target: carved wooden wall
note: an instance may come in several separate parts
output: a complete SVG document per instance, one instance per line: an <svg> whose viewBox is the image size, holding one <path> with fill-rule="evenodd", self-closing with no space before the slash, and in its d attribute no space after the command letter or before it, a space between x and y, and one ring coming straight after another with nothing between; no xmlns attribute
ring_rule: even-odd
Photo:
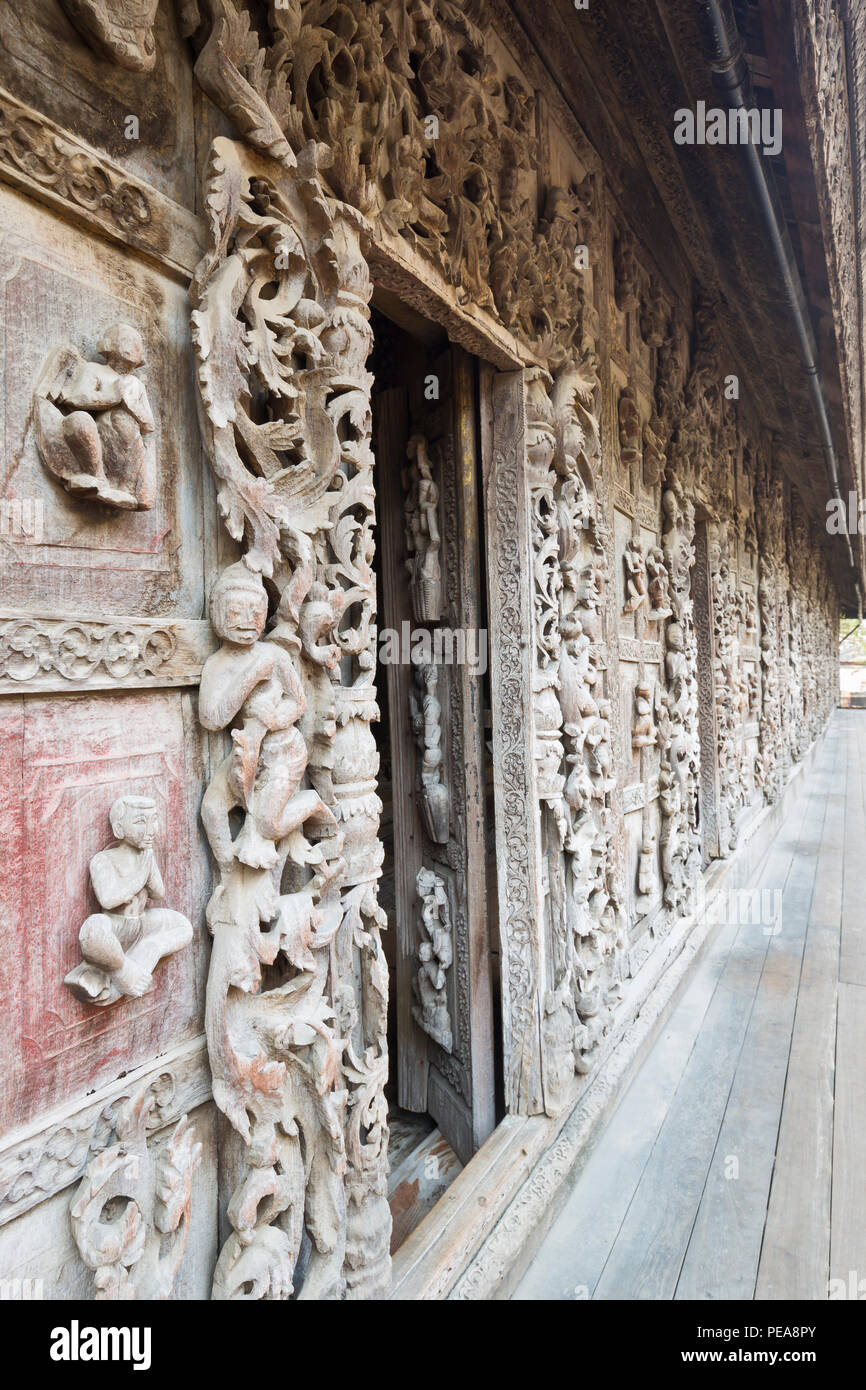
<svg viewBox="0 0 866 1390"><path fill-rule="evenodd" d="M559 1112L626 1022L621 996L676 920L691 910L703 856L725 855L821 729L834 700L838 601L816 527L788 480L783 443L761 427L760 382L724 390L738 365L680 247L661 258L637 237L641 211L618 202L603 167L506 6L497 0L347 0L338 8L196 0L153 6L10 1L0 18L0 252L4 289L4 497L31 507L3 551L0 687L11 940L0 983L5 1010L19 1025L2 1058L17 1087L0 1153L0 1249L24 1275L32 1221L54 1242L58 1291L257 1298L379 1298L390 1286L385 1027L388 980L380 939L375 657L375 579L369 304L374 284L446 327L451 338L484 359L480 405L493 720L505 1105L516 1113ZM128 1140L147 1170L171 1172L161 1207L136 1194L142 1236L127 1284L87 1221L103 1183L128 1181L117 1150ZM192 942L138 977L115 920L125 903L146 937L161 870L165 907L192 926ZM99 891L108 812L124 796L157 806L158 856L118 819L112 874L128 859L142 875L128 899ZM63 988L80 949L107 950L105 973L140 990L100 1009ZM214 1184L220 1124L221 1236L203 1194ZM433 998L426 1022L446 1037Z"/></svg>

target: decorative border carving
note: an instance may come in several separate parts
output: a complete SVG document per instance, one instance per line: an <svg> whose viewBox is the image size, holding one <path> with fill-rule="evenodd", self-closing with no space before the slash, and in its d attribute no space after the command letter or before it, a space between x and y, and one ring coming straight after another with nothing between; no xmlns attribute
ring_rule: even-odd
<svg viewBox="0 0 866 1390"><path fill-rule="evenodd" d="M195 216L0 87L0 179L26 190L27 194L84 218L105 235L145 252L187 279L201 255L199 224Z"/></svg>
<svg viewBox="0 0 866 1390"><path fill-rule="evenodd" d="M0 694L129 688L139 689L197 685L205 658L216 648L209 622L181 618L158 623L134 617L105 619L48 617L0 609Z"/></svg>
<svg viewBox="0 0 866 1390"><path fill-rule="evenodd" d="M97 1091L41 1118L37 1123L7 1136L5 1147L0 1151L0 1226L8 1222L81 1179L90 1157L100 1152L111 1140L114 1116L119 1105L143 1089L151 1090L156 1101L148 1117L148 1132L160 1131L211 1098L211 1080L204 1037L197 1037Z"/></svg>

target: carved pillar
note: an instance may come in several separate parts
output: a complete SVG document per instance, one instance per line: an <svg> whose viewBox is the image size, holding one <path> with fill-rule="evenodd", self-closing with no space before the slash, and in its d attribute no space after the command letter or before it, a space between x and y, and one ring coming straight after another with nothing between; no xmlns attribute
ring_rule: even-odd
<svg viewBox="0 0 866 1390"><path fill-rule="evenodd" d="M383 1296L389 1284L385 1026L387 983L375 889L383 853L378 838L377 755L369 721L377 717L375 694L372 453L370 449L369 276L360 245L364 219L322 192L315 144L303 148L293 169L223 138L214 141L207 192L210 244L191 285L201 421L226 527L243 552L214 585L210 615L221 645L202 673L199 714L206 729L225 732L226 755L205 792L202 816L220 876L206 912L214 940L207 995L207 1032L215 1099L243 1143L231 1160L235 1186L226 1213L232 1231L220 1254L213 1285L216 1298L326 1298Z"/></svg>

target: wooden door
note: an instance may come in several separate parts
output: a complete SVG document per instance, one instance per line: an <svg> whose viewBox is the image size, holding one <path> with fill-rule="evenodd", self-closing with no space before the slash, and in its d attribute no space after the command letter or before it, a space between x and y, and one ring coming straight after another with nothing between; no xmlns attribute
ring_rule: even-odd
<svg viewBox="0 0 866 1390"><path fill-rule="evenodd" d="M389 711L393 793L396 932L397 1098L403 1109L429 1113L464 1164L494 1127L493 1031L485 854L484 755L484 675L486 656L477 483L475 362L461 349L449 348L378 396L377 462L382 588L379 647Z"/></svg>

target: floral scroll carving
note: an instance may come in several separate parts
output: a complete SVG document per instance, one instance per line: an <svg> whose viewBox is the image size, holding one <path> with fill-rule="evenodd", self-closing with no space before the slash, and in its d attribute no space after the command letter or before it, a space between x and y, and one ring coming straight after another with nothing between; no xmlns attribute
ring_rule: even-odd
<svg viewBox="0 0 866 1390"><path fill-rule="evenodd" d="M229 749L205 793L202 816L220 876L206 912L214 942L208 983L207 1030L215 1099L239 1136L238 1182L227 1206L231 1232L217 1262L215 1298L329 1298L382 1296L390 1281L385 1107L387 972L378 936L385 919L375 900L383 853L378 838L377 756L369 724L377 715L373 682L375 600L368 356L370 280L360 246L364 219L324 194L314 145L303 147L295 161L278 162L220 138L213 146L207 194L211 242L192 282L193 326L203 431L228 532L242 547L242 558L221 574L212 594L212 620L221 644L202 673L201 717L206 728L229 734ZM297 1268L306 1241L303 1279Z"/></svg>
<svg viewBox="0 0 866 1390"><path fill-rule="evenodd" d="M114 1120L114 1142L90 1160L70 1208L72 1232L83 1262L93 1271L97 1300L164 1300L170 1298L186 1245L191 1211L193 1178L202 1152L185 1114L180 1118L166 1144L155 1155L148 1143L148 1121L157 1099L147 1087L137 1095L122 1102Z"/></svg>
<svg viewBox="0 0 866 1390"><path fill-rule="evenodd" d="M402 237L445 276L461 299L485 307L555 367L582 345L574 308L581 289L575 249L593 241L600 210L590 174L574 187L543 188L536 213L535 96L514 73L502 72L488 37L482 0L373 0L348 0L333 11L299 3L272 6L253 31L248 13L230 0L191 0L182 7L182 24L197 53L195 74L204 91L232 120L249 145L292 168L309 140L328 145L332 158L325 176L332 191L365 215L386 235ZM434 114L437 134L434 140L427 121Z"/></svg>

